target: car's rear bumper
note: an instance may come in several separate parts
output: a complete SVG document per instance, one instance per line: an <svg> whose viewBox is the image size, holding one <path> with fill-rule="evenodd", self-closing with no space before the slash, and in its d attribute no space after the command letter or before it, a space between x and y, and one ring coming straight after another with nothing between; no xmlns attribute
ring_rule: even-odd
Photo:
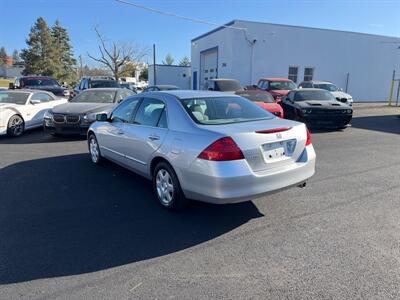
<svg viewBox="0 0 400 300"><path fill-rule="evenodd" d="M315 162L316 156L312 145L308 145L304 150L299 160L295 163L282 167L260 172L253 172L247 162L243 160L220 162L197 160L192 167L178 174L183 191L186 197L190 199L219 204L241 202L251 200L303 183L315 173Z"/></svg>

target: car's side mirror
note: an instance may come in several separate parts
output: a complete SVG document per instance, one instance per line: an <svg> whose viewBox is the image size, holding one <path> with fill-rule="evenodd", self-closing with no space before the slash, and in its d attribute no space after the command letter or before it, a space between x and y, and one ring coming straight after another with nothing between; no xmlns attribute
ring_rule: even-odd
<svg viewBox="0 0 400 300"><path fill-rule="evenodd" d="M251 86L254 88L258 88L258 86L254 84Z"/></svg>
<svg viewBox="0 0 400 300"><path fill-rule="evenodd" d="M109 119L107 114L105 113L101 113L103 114L97 114L96 117L96 121L105 122L107 122Z"/></svg>
<svg viewBox="0 0 400 300"><path fill-rule="evenodd" d="M341 92L343 92L343 89L341 88L337 89Z"/></svg>
<svg viewBox="0 0 400 300"><path fill-rule="evenodd" d="M34 105L39 104L42 102L39 100L30 100L30 103Z"/></svg>

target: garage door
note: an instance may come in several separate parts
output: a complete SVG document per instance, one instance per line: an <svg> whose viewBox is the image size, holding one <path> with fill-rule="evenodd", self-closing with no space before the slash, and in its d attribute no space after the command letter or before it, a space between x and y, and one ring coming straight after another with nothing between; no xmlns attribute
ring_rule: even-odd
<svg viewBox="0 0 400 300"><path fill-rule="evenodd" d="M208 79L218 78L218 50L219 49L215 48L214 49L206 51L201 53L201 63L202 61L200 80L200 89L204 89L208 88L205 85Z"/></svg>

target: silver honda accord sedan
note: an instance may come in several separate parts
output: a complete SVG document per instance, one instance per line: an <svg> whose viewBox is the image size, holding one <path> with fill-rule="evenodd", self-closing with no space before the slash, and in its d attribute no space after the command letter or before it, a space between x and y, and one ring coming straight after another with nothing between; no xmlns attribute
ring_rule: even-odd
<svg viewBox="0 0 400 300"><path fill-rule="evenodd" d="M220 204L247 201L293 186L304 186L306 180L315 173L315 161L316 157L308 130L303 123L278 118L245 98L224 93L204 91L175 91L151 92L130 97L116 107L110 115L103 114L97 115L97 121L90 126L88 133L88 143L91 159L96 165L104 159L108 159L152 180L154 192L161 205L169 209L179 209L185 206L190 199Z"/></svg>

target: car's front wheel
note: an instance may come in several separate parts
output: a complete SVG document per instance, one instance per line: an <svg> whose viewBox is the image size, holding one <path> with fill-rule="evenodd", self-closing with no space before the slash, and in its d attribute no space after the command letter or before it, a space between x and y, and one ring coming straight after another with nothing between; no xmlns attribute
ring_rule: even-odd
<svg viewBox="0 0 400 300"><path fill-rule="evenodd" d="M102 159L99 144L98 146L98 142L94 134L91 134L89 137L88 142L89 150L91 159L93 163L97 164L101 163Z"/></svg>
<svg viewBox="0 0 400 300"><path fill-rule="evenodd" d="M14 137L22 135L25 129L25 124L23 118L19 115L12 115L8 122L7 130L7 134Z"/></svg>
<svg viewBox="0 0 400 300"><path fill-rule="evenodd" d="M158 163L154 170L153 175L153 189L159 203L165 208L172 210L180 210L184 208L188 205L189 200L185 198L183 193L178 179L176 174L171 166L167 162L161 161L163 162Z"/></svg>

